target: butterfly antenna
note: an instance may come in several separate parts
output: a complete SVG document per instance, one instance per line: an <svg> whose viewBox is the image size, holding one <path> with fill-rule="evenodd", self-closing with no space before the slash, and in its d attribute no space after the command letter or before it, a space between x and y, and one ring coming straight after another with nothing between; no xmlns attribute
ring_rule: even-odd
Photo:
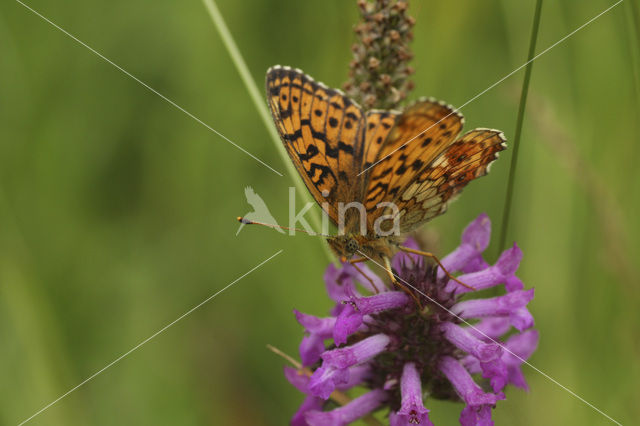
<svg viewBox="0 0 640 426"><path fill-rule="evenodd" d="M330 237L332 236L320 233L310 232L306 230L298 228L287 227L278 225L271 224L255 221L242 217L237 217L237 220L241 223L247 225L260 225L275 229L292 230L314 236Z"/></svg>

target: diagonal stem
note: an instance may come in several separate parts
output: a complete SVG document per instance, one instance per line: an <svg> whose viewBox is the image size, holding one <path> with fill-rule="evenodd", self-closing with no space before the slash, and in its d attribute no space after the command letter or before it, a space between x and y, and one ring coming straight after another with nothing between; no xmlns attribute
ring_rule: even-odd
<svg viewBox="0 0 640 426"><path fill-rule="evenodd" d="M540 21L542 4L542 0L537 0L530 39L528 55L528 61L525 69L525 73L520 98L515 130L513 145L513 152L511 160L504 207L502 219L502 224L500 238L499 253L503 251L505 247L508 228L510 219L512 204L513 193L521 136L526 104L534 57Z"/></svg>
<svg viewBox="0 0 640 426"><path fill-rule="evenodd" d="M294 182L296 188L304 203L313 202L305 186L287 153L274 126L271 116L267 108L266 103L257 86L242 55L217 6L215 0L203 0L203 3L207 10L212 20L214 25L220 36L245 86L254 105L258 111L260 117L268 132L270 137L282 159L285 164L288 173ZM321 220L317 210L312 210L309 212L312 225L316 232L321 229ZM323 243L323 247L330 260L334 260L326 243Z"/></svg>

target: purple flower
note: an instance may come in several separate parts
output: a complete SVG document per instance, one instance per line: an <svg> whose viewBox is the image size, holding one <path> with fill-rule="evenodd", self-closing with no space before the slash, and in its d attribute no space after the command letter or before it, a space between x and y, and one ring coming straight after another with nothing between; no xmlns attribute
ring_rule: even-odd
<svg viewBox="0 0 640 426"><path fill-rule="evenodd" d="M473 379L467 369L457 360L449 356L444 356L441 360L440 365L440 369L453 386L456 392L467 405L474 406L488 405L490 406L495 405L499 399L504 399L504 395L485 392Z"/></svg>
<svg viewBox="0 0 640 426"><path fill-rule="evenodd" d="M428 417L428 411L424 406L422 399L422 394L421 379L414 363L409 362L404 365L400 383L401 397L401 408L396 412L390 412L390 426L403 426L414 425L433 426Z"/></svg>
<svg viewBox="0 0 640 426"><path fill-rule="evenodd" d="M320 398L312 396L307 396L297 411L292 418L290 422L291 426L308 426L309 424L305 418L307 413L309 412L321 410L324 404L324 400Z"/></svg>
<svg viewBox="0 0 640 426"><path fill-rule="evenodd" d="M505 251L500 257L494 266L487 267L483 269L465 274L456 278L469 286L473 287L473 290L463 286L453 280L449 282L448 289L454 290L458 293L465 293L471 291L477 291L492 287L504 283L511 278L517 269L522 258L522 253L515 243L512 248Z"/></svg>
<svg viewBox="0 0 640 426"><path fill-rule="evenodd" d="M529 390L528 386L520 368L521 364L529 358L537 348L539 338L539 334L537 330L530 329L520 334L514 335L508 339L505 346L510 350L504 354L503 358L508 370L508 383L525 390Z"/></svg>
<svg viewBox="0 0 640 426"><path fill-rule="evenodd" d="M467 405L462 411L459 419L462 426L492 426L495 424L492 420L491 411L491 407L487 405L475 406Z"/></svg>
<svg viewBox="0 0 640 426"><path fill-rule="evenodd" d="M396 270L400 270L406 263L413 264L418 266L422 266L422 262L424 262L424 258L422 256L415 254L403 252L398 252L392 260L392 267ZM416 241L412 238L408 238L403 245L409 248L419 250L420 248Z"/></svg>
<svg viewBox="0 0 640 426"><path fill-rule="evenodd" d="M363 264L328 267L325 276L329 296L336 303L329 317L318 317L294 311L298 322L304 327L305 335L300 346L300 353L306 373L302 374L291 368L285 370L285 377L307 397L291 422L297 425L345 425L373 411L387 406L390 426L419 425L432 426L423 397L456 401L464 404L459 420L462 425L493 425L492 412L498 401L505 399L504 390L508 384L529 390L520 367L535 351L539 339L528 304L534 297L533 289L526 289L516 274L523 254L516 244L504 251L495 264L489 265L482 256L489 243L491 224L487 215L481 215L464 230L461 245L441 261L450 273L462 273L456 278L473 288L468 288L447 277L443 270L420 256L400 252L391 260L398 277L414 290L412 296L392 288ZM328 411L321 402L329 398L334 391L347 391L355 386L371 390L341 407ZM504 285L504 294L489 298L473 298L473 292ZM405 243L413 248L419 248L412 239Z"/></svg>
<svg viewBox="0 0 640 426"><path fill-rule="evenodd" d="M479 339L465 329L451 322L444 322L440 324L440 330L443 332L446 339L460 349L468 353L482 362L486 362L491 361L500 357L502 353L502 347L495 343L487 343Z"/></svg>
<svg viewBox="0 0 640 426"><path fill-rule="evenodd" d="M298 321L305 329L308 334L303 337L299 347L299 351L303 366L310 366L320 359L321 354L325 351L324 340L331 338L337 319L333 317L321 318L310 315L304 314L294 309L294 313Z"/></svg>
<svg viewBox="0 0 640 426"><path fill-rule="evenodd" d="M491 229L491 223L489 218L486 214L482 214L468 225L463 232L461 243L454 251L442 259L443 266L450 272L461 271L467 273L474 272L482 269L486 266L486 262L482 259L482 253L489 245ZM445 275L443 271L439 268L438 273L438 278L442 279Z"/></svg>
<svg viewBox="0 0 640 426"><path fill-rule="evenodd" d="M329 411L324 412L320 411L309 411L305 414L305 418L309 426L339 426L346 425L354 421L376 409L387 399L387 395L385 391L377 389L369 392L351 401L347 404L339 408Z"/></svg>
<svg viewBox="0 0 640 426"><path fill-rule="evenodd" d="M369 365L363 364L365 365L359 365L349 368L349 379L345 382L338 385L335 389L342 390L348 390L359 384L370 376L371 373ZM309 384L311 379L309 376L302 371L299 371L292 367L285 367L284 372L285 376L290 383L300 391L306 394L310 394Z"/></svg>
<svg viewBox="0 0 640 426"><path fill-rule="evenodd" d="M409 301L409 297L406 293L399 291L391 291L367 297L353 297L347 302L343 302L347 305L342 310L338 316L333 333L334 342L337 346L346 343L347 337L360 328L366 315L378 313L387 310L401 307L406 305Z"/></svg>
<svg viewBox="0 0 640 426"><path fill-rule="evenodd" d="M378 334L369 337L349 347L342 348L325 351L322 355L323 363L312 375L309 385L309 391L314 395L327 399L336 387L349 381L350 373L349 368L367 361L373 358L383 351L390 341L389 337L383 334Z"/></svg>
<svg viewBox="0 0 640 426"><path fill-rule="evenodd" d="M506 316L510 318L510 322L520 331L527 329L533 325L533 319L531 315L525 307L534 297L534 289L528 290L516 290L510 293L492 298L483 299L467 300L461 302L451 307L451 312L460 318L466 319L501 316Z"/></svg>

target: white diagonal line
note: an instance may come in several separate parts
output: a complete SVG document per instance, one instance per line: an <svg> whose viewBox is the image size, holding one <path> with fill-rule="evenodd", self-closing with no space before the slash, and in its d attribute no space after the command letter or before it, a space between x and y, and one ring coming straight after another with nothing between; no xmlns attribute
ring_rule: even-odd
<svg viewBox="0 0 640 426"><path fill-rule="evenodd" d="M148 342L208 302L251 273L265 264L284 251L280 250L239 277L183 314L150 336L145 339L129 350L105 366L88 377L83 381L26 419L21 422L18 426L23 425L31 420L73 392L106 370Z"/></svg>
<svg viewBox="0 0 640 426"><path fill-rule="evenodd" d="M422 131L385 156L368 167L359 173L358 176L359 176L366 172L376 165L384 160L394 153L420 136L456 112L456 110L460 110L484 94L498 85L529 64L578 32L624 1L625 0L618 0L617 2L598 14L544 50L491 85L455 109L437 122Z"/></svg>
<svg viewBox="0 0 640 426"><path fill-rule="evenodd" d="M393 273L393 276L416 291L436 305L449 313L474 330L493 342L525 364L573 396L617 425L622 426L622 424L620 423L568 388L560 383L556 380L510 350L500 342L492 338L458 315L454 313L432 298L417 288L400 277ZM358 250L358 253L386 271L386 268L365 254Z"/></svg>
<svg viewBox="0 0 640 426"><path fill-rule="evenodd" d="M272 171L280 176L284 175L273 168L266 163L231 140L176 103L153 88L120 66L109 59L91 47L32 8L24 3L20 0L15 0L21 5L63 33L105 61L161 98L185 114L241 151Z"/></svg>

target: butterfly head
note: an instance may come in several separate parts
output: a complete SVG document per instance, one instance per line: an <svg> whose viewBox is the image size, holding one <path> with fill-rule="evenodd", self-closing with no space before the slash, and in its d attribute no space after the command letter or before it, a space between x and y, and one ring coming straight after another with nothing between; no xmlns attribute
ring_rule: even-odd
<svg viewBox="0 0 640 426"><path fill-rule="evenodd" d="M349 234L333 236L327 239L329 245L338 258L343 262L354 257L363 257L380 263L384 257L390 257L392 254L390 243L393 239L385 237L371 237L353 233L355 234Z"/></svg>
<svg viewBox="0 0 640 426"><path fill-rule="evenodd" d="M347 234L341 235L333 236L327 239L329 245L334 252L341 260L345 260L351 258L361 250L361 243L359 236L354 234Z"/></svg>

